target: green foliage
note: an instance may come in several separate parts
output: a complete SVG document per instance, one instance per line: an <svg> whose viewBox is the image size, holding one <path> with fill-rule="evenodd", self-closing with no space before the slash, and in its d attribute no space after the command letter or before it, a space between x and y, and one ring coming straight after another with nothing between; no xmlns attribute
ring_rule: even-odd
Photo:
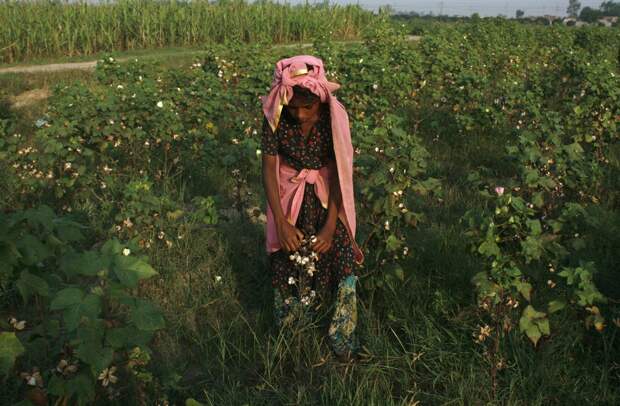
<svg viewBox="0 0 620 406"><path fill-rule="evenodd" d="M9 295L17 289L24 304L18 307L15 315L28 320L26 325L13 324L16 332L1 332L2 349L0 355L2 375L7 375L17 357L22 366L45 366L41 380L49 383L48 390L52 396L81 404L91 403L96 395L118 379L112 372L127 359L129 351L146 351L154 332L165 327L165 322L159 309L149 301L135 296L132 289L137 287L139 282L157 274L142 255L137 255L137 247L123 244L115 239L108 240L98 249L81 249L84 239L81 234L82 226L66 217L58 217L48 206L0 215L0 260L6 265L2 271L3 291ZM48 354L38 354L41 347L48 348Z"/></svg>
<svg viewBox="0 0 620 406"><path fill-rule="evenodd" d="M492 402L515 402L498 387L528 368L506 371L506 363L536 367L537 357L563 339L567 348L590 333L600 336L606 349L613 340L618 307L606 297L613 293L613 272L617 259L620 87L617 60L618 30L525 26L518 22L483 19L429 29L418 45L406 40L402 27L388 22L385 15L364 29L364 43L338 45L324 32L307 52L324 58L328 78L343 85L336 94L349 113L352 134L359 241L367 258L360 270L361 293L369 317L368 344L386 356L385 378L376 378L376 364L352 374L353 388L312 397L309 387L288 389L292 375L278 352L286 345L263 342L237 301L253 309L265 274L252 254L261 231L240 220L243 231L228 229L229 207L241 215L263 203L260 165L261 107L258 96L267 93L275 60L301 51L235 43L207 46L205 57L185 69L162 71L137 61L121 64L108 56L98 63L93 85L79 83L55 89L48 112L33 134L15 134L8 120L1 125L0 153L12 194L14 213L0 215L0 282L7 308L28 321L26 330L1 326L24 345L1 357L3 368L43 366L45 387L55 400L70 399L85 402L117 396L115 379L135 383L137 398L147 384L190 403L204 395L214 404L258 397L268 405L284 393L311 403L366 402L359 378L385 384L377 393L394 395L387 403L401 404L408 395L396 395L393 382L409 387L400 372L431 371L426 388L429 403L454 400L435 396L438 381L451 389L454 376L441 369L449 352L443 347L418 369L413 362L440 342L450 344L455 370L472 377L468 368L488 368L492 387L475 387ZM192 331L186 338L176 331L164 331L159 350L171 343L186 352L189 342L208 355L199 382L231 390L225 396L183 382L191 372L149 370L151 337L166 327L163 314L146 296L158 299L169 315L183 307L178 325ZM231 253L200 248L200 257L227 258L244 270L238 276L248 293L241 299L216 296L187 311L199 285L211 293L223 287L221 279L189 261L192 243L230 238ZM146 255L161 262L182 262L191 272L172 272L147 295L139 289L156 274ZM472 353L470 331L479 320L473 340L484 347L483 356L461 366L462 354ZM166 296L167 283L188 285L177 297ZM228 375L233 365L243 364L243 377ZM476 301L463 285L471 278ZM49 373L61 360L68 364ZM249 381L247 393L236 390ZM170 349L170 358L184 358Z"/></svg>

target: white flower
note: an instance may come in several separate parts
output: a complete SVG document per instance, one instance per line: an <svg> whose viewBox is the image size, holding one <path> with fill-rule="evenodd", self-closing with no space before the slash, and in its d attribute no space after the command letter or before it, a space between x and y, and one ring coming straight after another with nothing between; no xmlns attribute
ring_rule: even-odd
<svg viewBox="0 0 620 406"><path fill-rule="evenodd" d="M222 276L218 275L215 276L215 281L218 282L220 282L222 280Z"/></svg>
<svg viewBox="0 0 620 406"><path fill-rule="evenodd" d="M288 282L289 285L291 285L295 284L295 279L293 277L289 277Z"/></svg>
<svg viewBox="0 0 620 406"><path fill-rule="evenodd" d="M112 366L112 367L104 369L99 376L98 379L102 381L102 386L106 387L110 383L116 383L118 379L114 374L115 370L116 372L116 367Z"/></svg>
<svg viewBox="0 0 620 406"><path fill-rule="evenodd" d="M261 156L262 152L260 149L257 149L256 151L256 155L257 157Z"/></svg>
<svg viewBox="0 0 620 406"><path fill-rule="evenodd" d="M124 249L123 250L123 255L126 256L130 255L131 252L130 249L126 248Z"/></svg>
<svg viewBox="0 0 620 406"><path fill-rule="evenodd" d="M20 331L24 329L26 324L26 322L25 320L19 321L16 319L12 317L11 319L10 317L10 323L14 329Z"/></svg>
<svg viewBox="0 0 620 406"><path fill-rule="evenodd" d="M390 228L389 222L387 219L384 224L384 226L385 230L389 230Z"/></svg>
<svg viewBox="0 0 620 406"><path fill-rule="evenodd" d="M375 152L379 152L379 147L375 147Z"/></svg>
<svg viewBox="0 0 620 406"><path fill-rule="evenodd" d="M123 89L124 87L123 86L119 84L118 86L117 84L117 89Z"/></svg>
<svg viewBox="0 0 620 406"><path fill-rule="evenodd" d="M360 64L363 63L363 59L362 57L359 61Z"/></svg>
<svg viewBox="0 0 620 406"><path fill-rule="evenodd" d="M71 162L66 162L64 166L65 169L70 169L72 165Z"/></svg>
<svg viewBox="0 0 620 406"><path fill-rule="evenodd" d="M158 101L157 106L157 107L161 108L163 107L163 103L162 101Z"/></svg>
<svg viewBox="0 0 620 406"><path fill-rule="evenodd" d="M377 90L379 86L378 87L378 83L377 85L376 83L372 85L373 90Z"/></svg>
<svg viewBox="0 0 620 406"><path fill-rule="evenodd" d="M394 167L390 167L389 171L390 173L394 173L395 169Z"/></svg>

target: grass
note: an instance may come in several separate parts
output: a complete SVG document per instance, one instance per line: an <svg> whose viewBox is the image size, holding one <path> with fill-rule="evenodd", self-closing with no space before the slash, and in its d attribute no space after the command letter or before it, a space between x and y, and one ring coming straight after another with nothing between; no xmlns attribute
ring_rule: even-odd
<svg viewBox="0 0 620 406"><path fill-rule="evenodd" d="M558 328L544 344L535 350L516 330L509 335L507 367L499 372L499 388L495 399L491 395L488 363L470 336L479 319L473 306L474 293L468 280L481 266L462 237L463 228L457 220L467 206L480 203L459 176L449 177L443 204L428 201L426 223L414 232L415 249L407 268L407 278L402 284L380 292L366 291L362 277L358 292L359 314L358 329L364 350L361 359L353 364L343 364L330 357L324 326L301 324L289 330L277 331L273 326L271 288L262 241L262 229L242 217L224 222L217 233L206 233L177 251L167 253L155 263L162 272L164 290L144 292L166 305L170 328L162 333L156 347L159 357L155 363L163 375L168 371L187 371L176 383L176 391L167 391L178 402L191 396L208 405L568 405L576 404L609 405L619 400L617 371L611 358L617 349L607 348L610 338L586 332L569 318L556 323ZM455 168L444 160L467 156L464 172L476 166L474 151L481 157L497 146L485 146L478 141L469 140L463 145L448 142L427 146L439 156L435 175L446 175ZM214 284L215 274L224 277L221 285Z"/></svg>

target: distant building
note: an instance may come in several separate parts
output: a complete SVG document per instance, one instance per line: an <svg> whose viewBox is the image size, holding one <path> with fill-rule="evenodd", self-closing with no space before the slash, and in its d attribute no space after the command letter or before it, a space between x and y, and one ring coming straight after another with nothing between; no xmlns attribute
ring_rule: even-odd
<svg viewBox="0 0 620 406"><path fill-rule="evenodd" d="M577 23L577 18L573 17L566 17L562 19L562 23L565 25L575 25L576 21Z"/></svg>
<svg viewBox="0 0 620 406"><path fill-rule="evenodd" d="M562 23L567 26L571 26L580 27L589 25L587 22L578 20L577 18L571 17L566 17L562 19Z"/></svg>
<svg viewBox="0 0 620 406"><path fill-rule="evenodd" d="M604 16L598 19L598 23L599 23L607 27L610 27L618 22L619 18L618 16Z"/></svg>
<svg viewBox="0 0 620 406"><path fill-rule="evenodd" d="M552 15L544 15L543 17L548 23L548 25L552 25L556 20L561 20L561 17L556 16Z"/></svg>

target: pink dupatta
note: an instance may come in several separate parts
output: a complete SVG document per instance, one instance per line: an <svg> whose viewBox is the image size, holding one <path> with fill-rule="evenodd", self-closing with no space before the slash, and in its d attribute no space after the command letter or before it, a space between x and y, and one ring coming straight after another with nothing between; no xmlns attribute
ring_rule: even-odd
<svg viewBox="0 0 620 406"><path fill-rule="evenodd" d="M293 96L293 86L298 85L308 89L321 98L321 102L329 103L333 143L342 201L338 216L346 227L352 244L355 260L360 265L363 261L365 256L355 241L356 223L353 183L353 150L350 133L348 115L344 107L331 93L339 88L339 84L327 81L321 59L307 55L302 55L284 59L277 62L269 95L261 97L263 104L263 112L274 133L278 125L283 107ZM280 201L284 215L291 224L295 224L299 213L306 183L314 184L315 192L325 209L328 205L329 185L330 173L326 166L320 169L305 169L298 171L288 165L278 155L276 161L276 170ZM276 229L275 220L271 208L267 202L266 249L270 253L281 249ZM310 71L308 65L313 66Z"/></svg>

